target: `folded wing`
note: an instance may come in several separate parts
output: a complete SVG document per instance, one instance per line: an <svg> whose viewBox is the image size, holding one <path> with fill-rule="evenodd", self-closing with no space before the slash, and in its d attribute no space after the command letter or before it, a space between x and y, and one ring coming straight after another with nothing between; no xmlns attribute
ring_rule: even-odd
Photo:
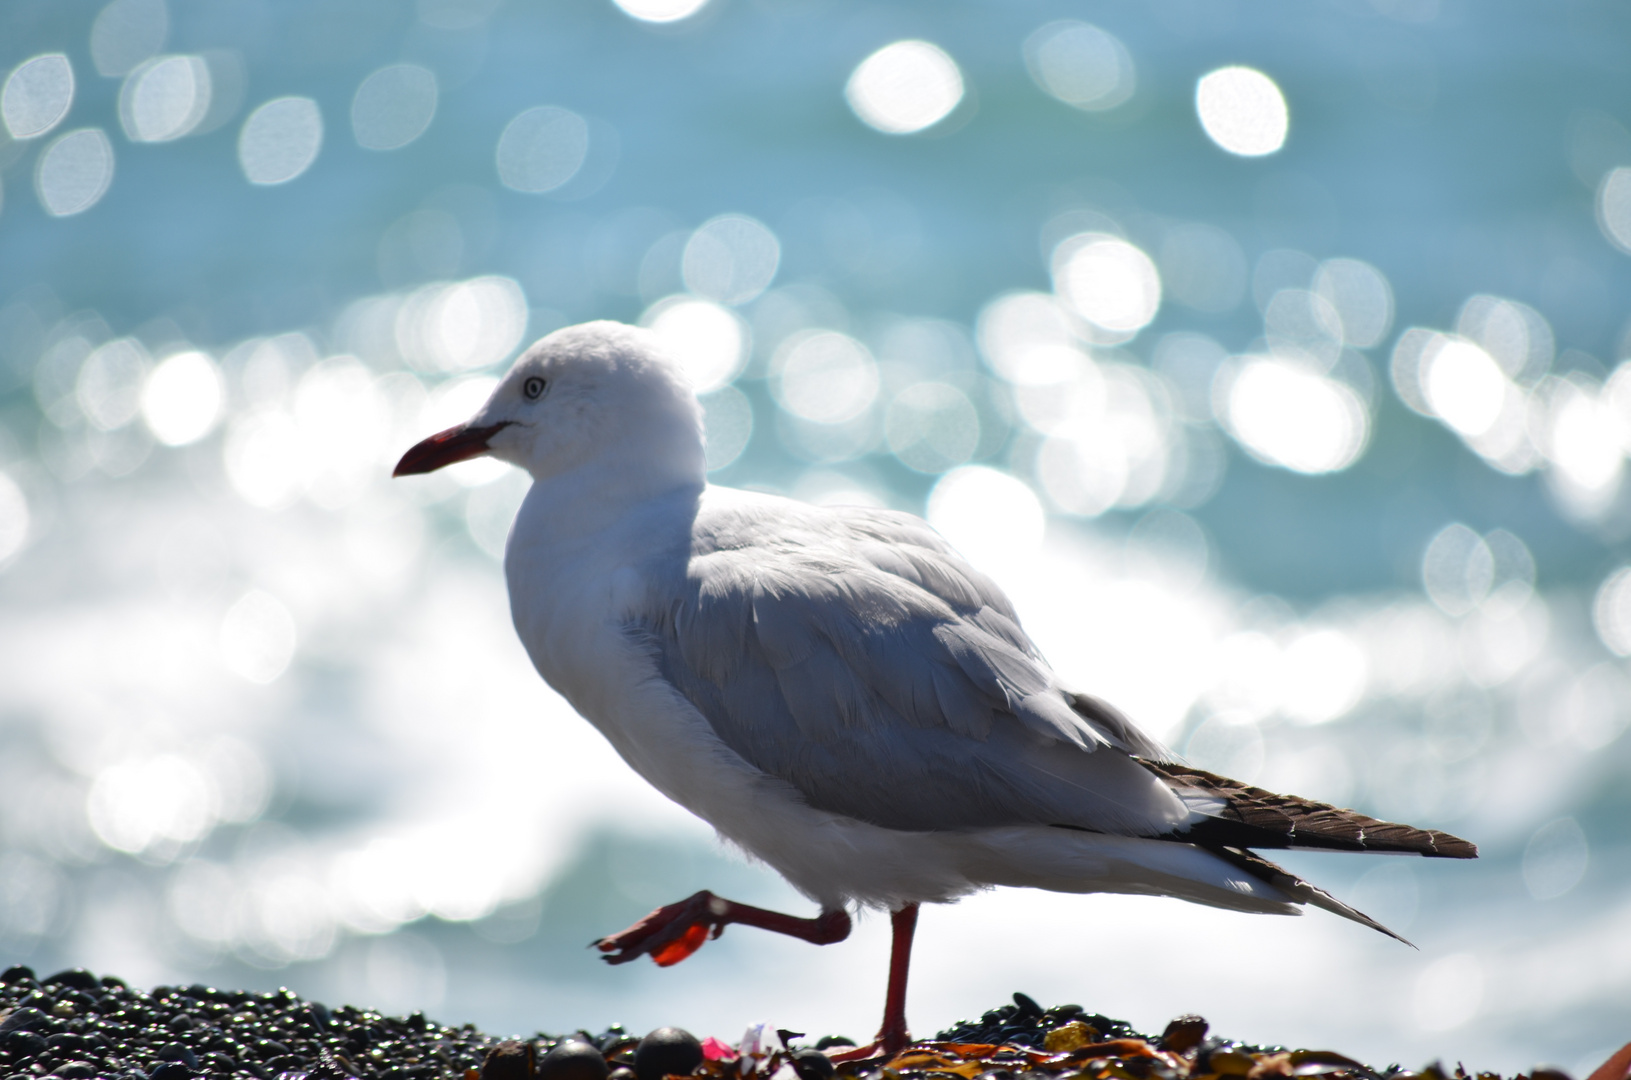
<svg viewBox="0 0 1631 1080"><path fill-rule="evenodd" d="M1056 823L1124 835L1161 836L1190 816L1181 798L1129 754L1160 749L1108 705L1066 691L1038 655L1001 592L916 517L860 508L822 509L760 496L704 508L695 527L692 557L683 577L668 582L631 630L648 642L663 674L702 713L723 741L754 766L795 786L813 806L890 828L931 830Z"/></svg>

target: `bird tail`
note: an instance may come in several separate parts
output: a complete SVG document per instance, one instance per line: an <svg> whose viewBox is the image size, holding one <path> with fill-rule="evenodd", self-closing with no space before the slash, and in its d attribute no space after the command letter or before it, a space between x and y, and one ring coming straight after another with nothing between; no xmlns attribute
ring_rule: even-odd
<svg viewBox="0 0 1631 1080"><path fill-rule="evenodd" d="M1413 943L1381 923L1274 863L1244 849L1225 847L1208 847L1209 851L1256 878L1280 890L1295 901L1323 909L1375 930L1413 948L1417 948Z"/></svg>
<svg viewBox="0 0 1631 1080"><path fill-rule="evenodd" d="M1417 854L1425 857L1476 858L1476 845L1445 832L1379 820L1357 812L1293 796L1281 795L1199 769L1140 758L1141 764L1164 780L1191 809L1191 818L1172 837L1212 849L1295 849Z"/></svg>

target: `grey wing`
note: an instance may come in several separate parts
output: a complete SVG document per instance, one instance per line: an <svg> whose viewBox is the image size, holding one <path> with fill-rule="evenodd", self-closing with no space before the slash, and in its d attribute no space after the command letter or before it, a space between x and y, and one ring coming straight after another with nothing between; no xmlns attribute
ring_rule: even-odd
<svg viewBox="0 0 1631 1080"><path fill-rule="evenodd" d="M1036 823L1151 836L1168 832L1188 817L1184 804L1161 780L1127 754L1154 746L1117 712L1090 698L1085 709L1052 675L1018 625L1011 607L993 583L963 562L922 521L878 511L800 509L776 515L773 533L748 513L703 526L686 574L639 630L650 640L662 672L744 760L794 785L813 806L890 828L924 830Z"/></svg>

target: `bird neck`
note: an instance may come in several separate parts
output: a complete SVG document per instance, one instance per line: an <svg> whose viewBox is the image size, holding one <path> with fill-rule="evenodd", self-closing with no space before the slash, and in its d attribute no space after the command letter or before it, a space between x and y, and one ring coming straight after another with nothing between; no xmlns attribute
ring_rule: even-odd
<svg viewBox="0 0 1631 1080"><path fill-rule="evenodd" d="M636 463L599 456L560 473L535 479L516 524L517 533L525 532L529 546L571 545L608 535L626 521L640 518L655 506L673 502L694 504L707 484L700 462L693 466L681 459Z"/></svg>

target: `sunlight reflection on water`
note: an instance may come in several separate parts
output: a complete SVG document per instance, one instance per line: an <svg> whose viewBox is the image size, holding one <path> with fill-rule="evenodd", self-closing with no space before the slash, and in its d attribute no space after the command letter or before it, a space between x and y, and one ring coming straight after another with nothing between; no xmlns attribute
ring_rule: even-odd
<svg viewBox="0 0 1631 1080"><path fill-rule="evenodd" d="M488 0L422 0L392 16L355 4L345 26L245 6L211 24L162 0L116 0L63 18L77 38L23 28L0 95L7 294L0 295L0 649L0 786L19 795L0 809L0 946L54 965L120 963L130 978L289 982L398 1009L441 1007L501 1025L720 1022L773 1008L859 1033L873 1009L853 988L878 925L840 955L733 934L667 981L606 981L579 943L686 889L728 881L787 905L781 885L710 855L705 830L638 783L534 675L508 627L496 566L527 477L490 461L390 484L389 466L417 438L470 417L507 359L550 328L598 316L637 320L668 341L703 394L709 467L721 482L922 512L1000 581L1063 676L1111 699L1203 767L1473 835L1487 855L1474 867L1318 865L1337 892L1416 935L1424 953L1401 958L1316 918L1290 930L1161 903L1004 894L926 916L926 938L1010 943L913 990L933 1025L986 1006L994 982L1076 998L1083 969L1143 970L1155 935L1232 972L1228 994L1197 986L1195 1005L1254 1038L1353 1038L1390 1059L1469 1044L1530 1065L1534 1019L1629 1000L1624 973L1592 966L1588 939L1623 934L1616 827L1598 792L1626 769L1631 527L1631 348L1615 308L1631 243L1631 137L1590 88L1587 63L1533 92L1562 109L1512 115L1487 148L1466 111L1477 48L1427 0L1350 4L1346 32L1316 43L1293 21L1236 68L1216 48L1273 13L1178 33L1161 13L1104 13L1101 26L984 11L967 27L884 17L838 34L799 7L645 0L530 13ZM1242 955L1351 972L1335 997L1264 1010L1284 976ZM1078 926L1085 910L1130 929L1037 958L1013 912L1037 926ZM1158 1029L1172 1011L1170 981L1129 979L1094 993ZM770 961L807 966L795 989L740 975ZM1354 94L1332 97L1326 72L1353 69ZM337 108L353 138L324 145ZM1570 964L1567 988L1534 976Z"/></svg>

